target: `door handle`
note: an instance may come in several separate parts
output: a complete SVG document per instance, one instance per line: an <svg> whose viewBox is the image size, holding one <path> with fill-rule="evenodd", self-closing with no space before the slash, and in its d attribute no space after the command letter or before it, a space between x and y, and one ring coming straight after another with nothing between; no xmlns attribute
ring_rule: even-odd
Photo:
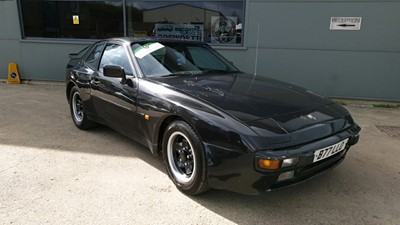
<svg viewBox="0 0 400 225"><path fill-rule="evenodd" d="M97 86L101 83L100 82L99 80L91 80L91 84Z"/></svg>

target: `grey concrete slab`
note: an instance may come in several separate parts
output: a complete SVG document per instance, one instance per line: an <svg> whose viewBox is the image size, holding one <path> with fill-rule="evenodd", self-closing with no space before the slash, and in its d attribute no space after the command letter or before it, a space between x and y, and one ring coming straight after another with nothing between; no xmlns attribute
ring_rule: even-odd
<svg viewBox="0 0 400 225"><path fill-rule="evenodd" d="M82 131L76 128L71 121L63 87L59 85L39 85L35 84L11 85L0 83L0 224L261 224L400 224L400 139L388 136L375 126L400 126L400 110L368 107L347 107L362 128L360 143L352 148L344 162L329 173L297 186L259 196L248 196L222 191L212 190L200 196L190 197L181 194L173 185L166 174L161 160L151 155L147 149L106 127L101 127L88 131Z"/></svg>

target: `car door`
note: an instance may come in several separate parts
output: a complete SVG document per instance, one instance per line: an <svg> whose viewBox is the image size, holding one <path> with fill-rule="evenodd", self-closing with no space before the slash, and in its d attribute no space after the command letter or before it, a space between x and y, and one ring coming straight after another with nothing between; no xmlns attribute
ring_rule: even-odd
<svg viewBox="0 0 400 225"><path fill-rule="evenodd" d="M139 134L138 129L138 120L136 112L137 108L137 102L138 82L133 69L130 56L128 53L127 48L121 43L108 43L105 47L104 51L101 57L97 72L92 75L90 84L91 86L91 97L95 110L100 118L109 126L119 131L132 138L137 139ZM125 69L126 79L103 76L103 68L107 65L113 65L120 66Z"/></svg>
<svg viewBox="0 0 400 225"><path fill-rule="evenodd" d="M98 42L91 47L88 51L87 55L84 56L84 59L80 65L73 70L73 74L75 74L75 81L82 91L81 96L83 100L86 114L87 113L88 117L94 120L98 120L96 113L90 100L90 94L91 90L90 85L90 81L92 76L97 73L97 69L100 57L103 51L105 44L104 42Z"/></svg>

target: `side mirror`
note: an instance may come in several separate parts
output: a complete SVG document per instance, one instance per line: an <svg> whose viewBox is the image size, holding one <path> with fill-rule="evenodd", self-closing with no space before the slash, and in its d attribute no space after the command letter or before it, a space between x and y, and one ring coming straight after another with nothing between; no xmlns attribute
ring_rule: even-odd
<svg viewBox="0 0 400 225"><path fill-rule="evenodd" d="M103 68L103 72L104 76L108 77L121 78L124 80L126 79L125 71L124 71L123 67L114 65L105 65Z"/></svg>

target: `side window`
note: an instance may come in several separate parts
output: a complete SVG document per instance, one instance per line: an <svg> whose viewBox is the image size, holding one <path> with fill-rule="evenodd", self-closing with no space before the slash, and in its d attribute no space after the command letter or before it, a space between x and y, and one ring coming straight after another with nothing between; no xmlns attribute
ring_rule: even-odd
<svg viewBox="0 0 400 225"><path fill-rule="evenodd" d="M188 47L188 51L189 51L195 65L200 68L206 70L226 70L227 66L220 61L216 56L206 49L198 47Z"/></svg>
<svg viewBox="0 0 400 225"><path fill-rule="evenodd" d="M130 65L128 56L123 46L116 44L107 44L107 45L104 52L100 62L99 71L103 73L103 67L106 65L115 65L123 67L127 75L133 75L132 69Z"/></svg>
<svg viewBox="0 0 400 225"><path fill-rule="evenodd" d="M101 52L103 48L104 44L99 44L101 45L97 45L88 56L85 61L87 65L93 69L95 69L97 65L99 59L101 55Z"/></svg>

